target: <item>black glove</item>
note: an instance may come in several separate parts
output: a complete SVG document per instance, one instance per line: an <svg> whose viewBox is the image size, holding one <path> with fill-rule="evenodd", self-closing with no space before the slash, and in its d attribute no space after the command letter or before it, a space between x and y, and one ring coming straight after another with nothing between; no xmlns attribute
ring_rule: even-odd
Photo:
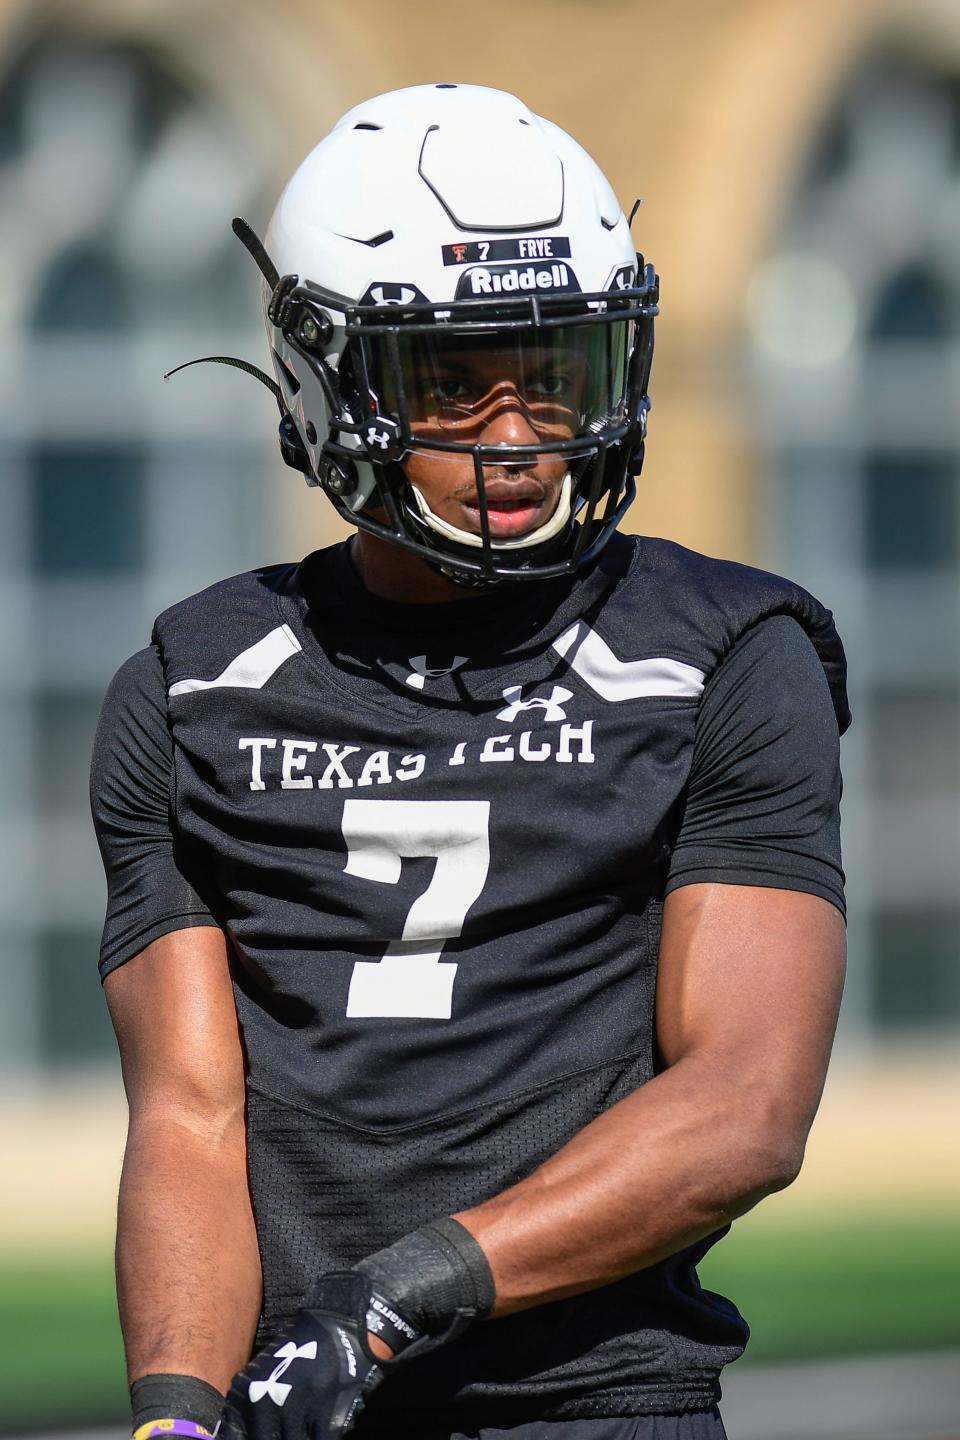
<svg viewBox="0 0 960 1440"><path fill-rule="evenodd" d="M487 1258L470 1233L450 1217L423 1226L361 1262L356 1270L325 1275L282 1336L261 1352L236 1376L229 1391L217 1440L327 1440L347 1434L371 1392L392 1368L451 1341L474 1320L490 1314L496 1298ZM381 1364L368 1347L368 1332L386 1342L396 1358Z"/></svg>
<svg viewBox="0 0 960 1440"><path fill-rule="evenodd" d="M367 1345L367 1315L371 1300L370 1280L354 1271L323 1276L307 1303L278 1341L259 1352L235 1378L228 1393L218 1436L231 1440L322 1440L346 1434L363 1408L364 1400L382 1378L382 1368Z"/></svg>

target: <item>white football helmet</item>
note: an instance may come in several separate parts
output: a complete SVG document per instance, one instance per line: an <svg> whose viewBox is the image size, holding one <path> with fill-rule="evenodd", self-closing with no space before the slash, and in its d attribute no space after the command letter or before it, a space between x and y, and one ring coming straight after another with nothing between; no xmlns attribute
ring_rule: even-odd
<svg viewBox="0 0 960 1440"><path fill-rule="evenodd" d="M263 245L241 220L234 226L263 270L264 315L279 391L283 456L324 489L344 518L411 551L466 584L568 573L597 555L631 502L642 461L658 287L655 271L635 252L627 219L599 167L571 137L506 93L481 87L449 84L420 86L382 95L350 110L300 165L279 200ZM473 346L502 357L512 376L531 377L524 401L536 444L483 444L483 425L444 378L445 357ZM557 508L548 523L516 540L491 539L484 487L484 467L529 466L539 457L561 455L567 467ZM405 460L415 452L471 457L479 500L480 534L469 534L436 517L405 473ZM577 383L555 380L558 357L572 367Z"/></svg>

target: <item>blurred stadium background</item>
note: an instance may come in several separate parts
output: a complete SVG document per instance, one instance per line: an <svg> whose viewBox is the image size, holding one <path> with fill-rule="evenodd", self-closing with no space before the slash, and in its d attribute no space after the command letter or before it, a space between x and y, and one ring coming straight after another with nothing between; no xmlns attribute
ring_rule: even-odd
<svg viewBox="0 0 960 1440"><path fill-rule="evenodd" d="M337 534L322 500L278 460L272 402L235 371L198 370L162 386L162 372L201 353L263 358L255 269L229 229L237 212L262 228L286 174L342 111L369 93L446 78L510 88L578 136L609 173L625 206L644 197L634 233L661 271L663 295L650 451L632 526L790 574L832 605L849 650L855 726L845 744L851 970L835 1064L802 1179L741 1223L703 1270L705 1283L728 1287L756 1327L744 1366L914 1352L960 1353L960 1058L960 485L960 2L952 0L487 0L485 5L308 0L0 0L0 721L3 737L0 896L0 1106L6 1179L0 1190L0 1429L122 1421L125 1401L108 1255L125 1111L95 964L104 890L87 814L86 767L99 701L113 669L144 642L161 607L224 574L301 554ZM875 1370L817 1370L804 1394L840 1386L854 1416L875 1384Z"/></svg>

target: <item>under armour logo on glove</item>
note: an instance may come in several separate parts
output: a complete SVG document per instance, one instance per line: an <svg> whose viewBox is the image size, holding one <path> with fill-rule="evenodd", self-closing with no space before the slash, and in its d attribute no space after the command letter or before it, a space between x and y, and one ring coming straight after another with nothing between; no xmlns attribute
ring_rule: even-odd
<svg viewBox="0 0 960 1440"><path fill-rule="evenodd" d="M281 1383L280 1379L295 1360L300 1359L317 1360L317 1341L310 1341L298 1347L292 1340L273 1353L280 1362L265 1381L252 1381L249 1386L249 1398L252 1403L256 1403L267 1396L278 1406L282 1406L293 1388L291 1384Z"/></svg>
<svg viewBox="0 0 960 1440"><path fill-rule="evenodd" d="M502 693L504 699L510 702L504 709L497 713L496 719L512 723L520 712L541 708L544 712L544 720L548 722L566 721L566 715L562 705L574 697L572 692L561 686L554 685L549 698L534 697L525 701L521 699L522 686L516 685L505 688Z"/></svg>
<svg viewBox="0 0 960 1440"><path fill-rule="evenodd" d="M372 1391L382 1382L387 1372L454 1339L478 1311L459 1307L452 1309L442 1334L423 1333L395 1302L374 1292L370 1278L357 1270L324 1275L282 1336L254 1357L234 1379L226 1398L217 1440L341 1440L351 1430ZM395 1358L381 1366L369 1345L368 1331L371 1320L391 1351L396 1348ZM290 1372L289 1382L280 1378ZM259 1403L267 1397L273 1404Z"/></svg>
<svg viewBox="0 0 960 1440"><path fill-rule="evenodd" d="M320 1440L336 1440L348 1432L383 1373L367 1343L366 1317L371 1303L371 1281L355 1271L322 1277L305 1306L297 1313L287 1331L253 1359L234 1379L226 1399L218 1440L302 1440L309 1434Z"/></svg>

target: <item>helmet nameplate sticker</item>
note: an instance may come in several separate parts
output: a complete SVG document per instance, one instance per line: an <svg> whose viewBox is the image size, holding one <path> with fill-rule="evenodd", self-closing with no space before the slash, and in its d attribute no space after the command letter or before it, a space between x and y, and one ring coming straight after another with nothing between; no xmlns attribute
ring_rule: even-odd
<svg viewBox="0 0 960 1440"><path fill-rule="evenodd" d="M525 236L508 238L455 243L442 246L442 257L444 266L517 260L521 261L567 259L571 256L569 237L555 236Z"/></svg>

